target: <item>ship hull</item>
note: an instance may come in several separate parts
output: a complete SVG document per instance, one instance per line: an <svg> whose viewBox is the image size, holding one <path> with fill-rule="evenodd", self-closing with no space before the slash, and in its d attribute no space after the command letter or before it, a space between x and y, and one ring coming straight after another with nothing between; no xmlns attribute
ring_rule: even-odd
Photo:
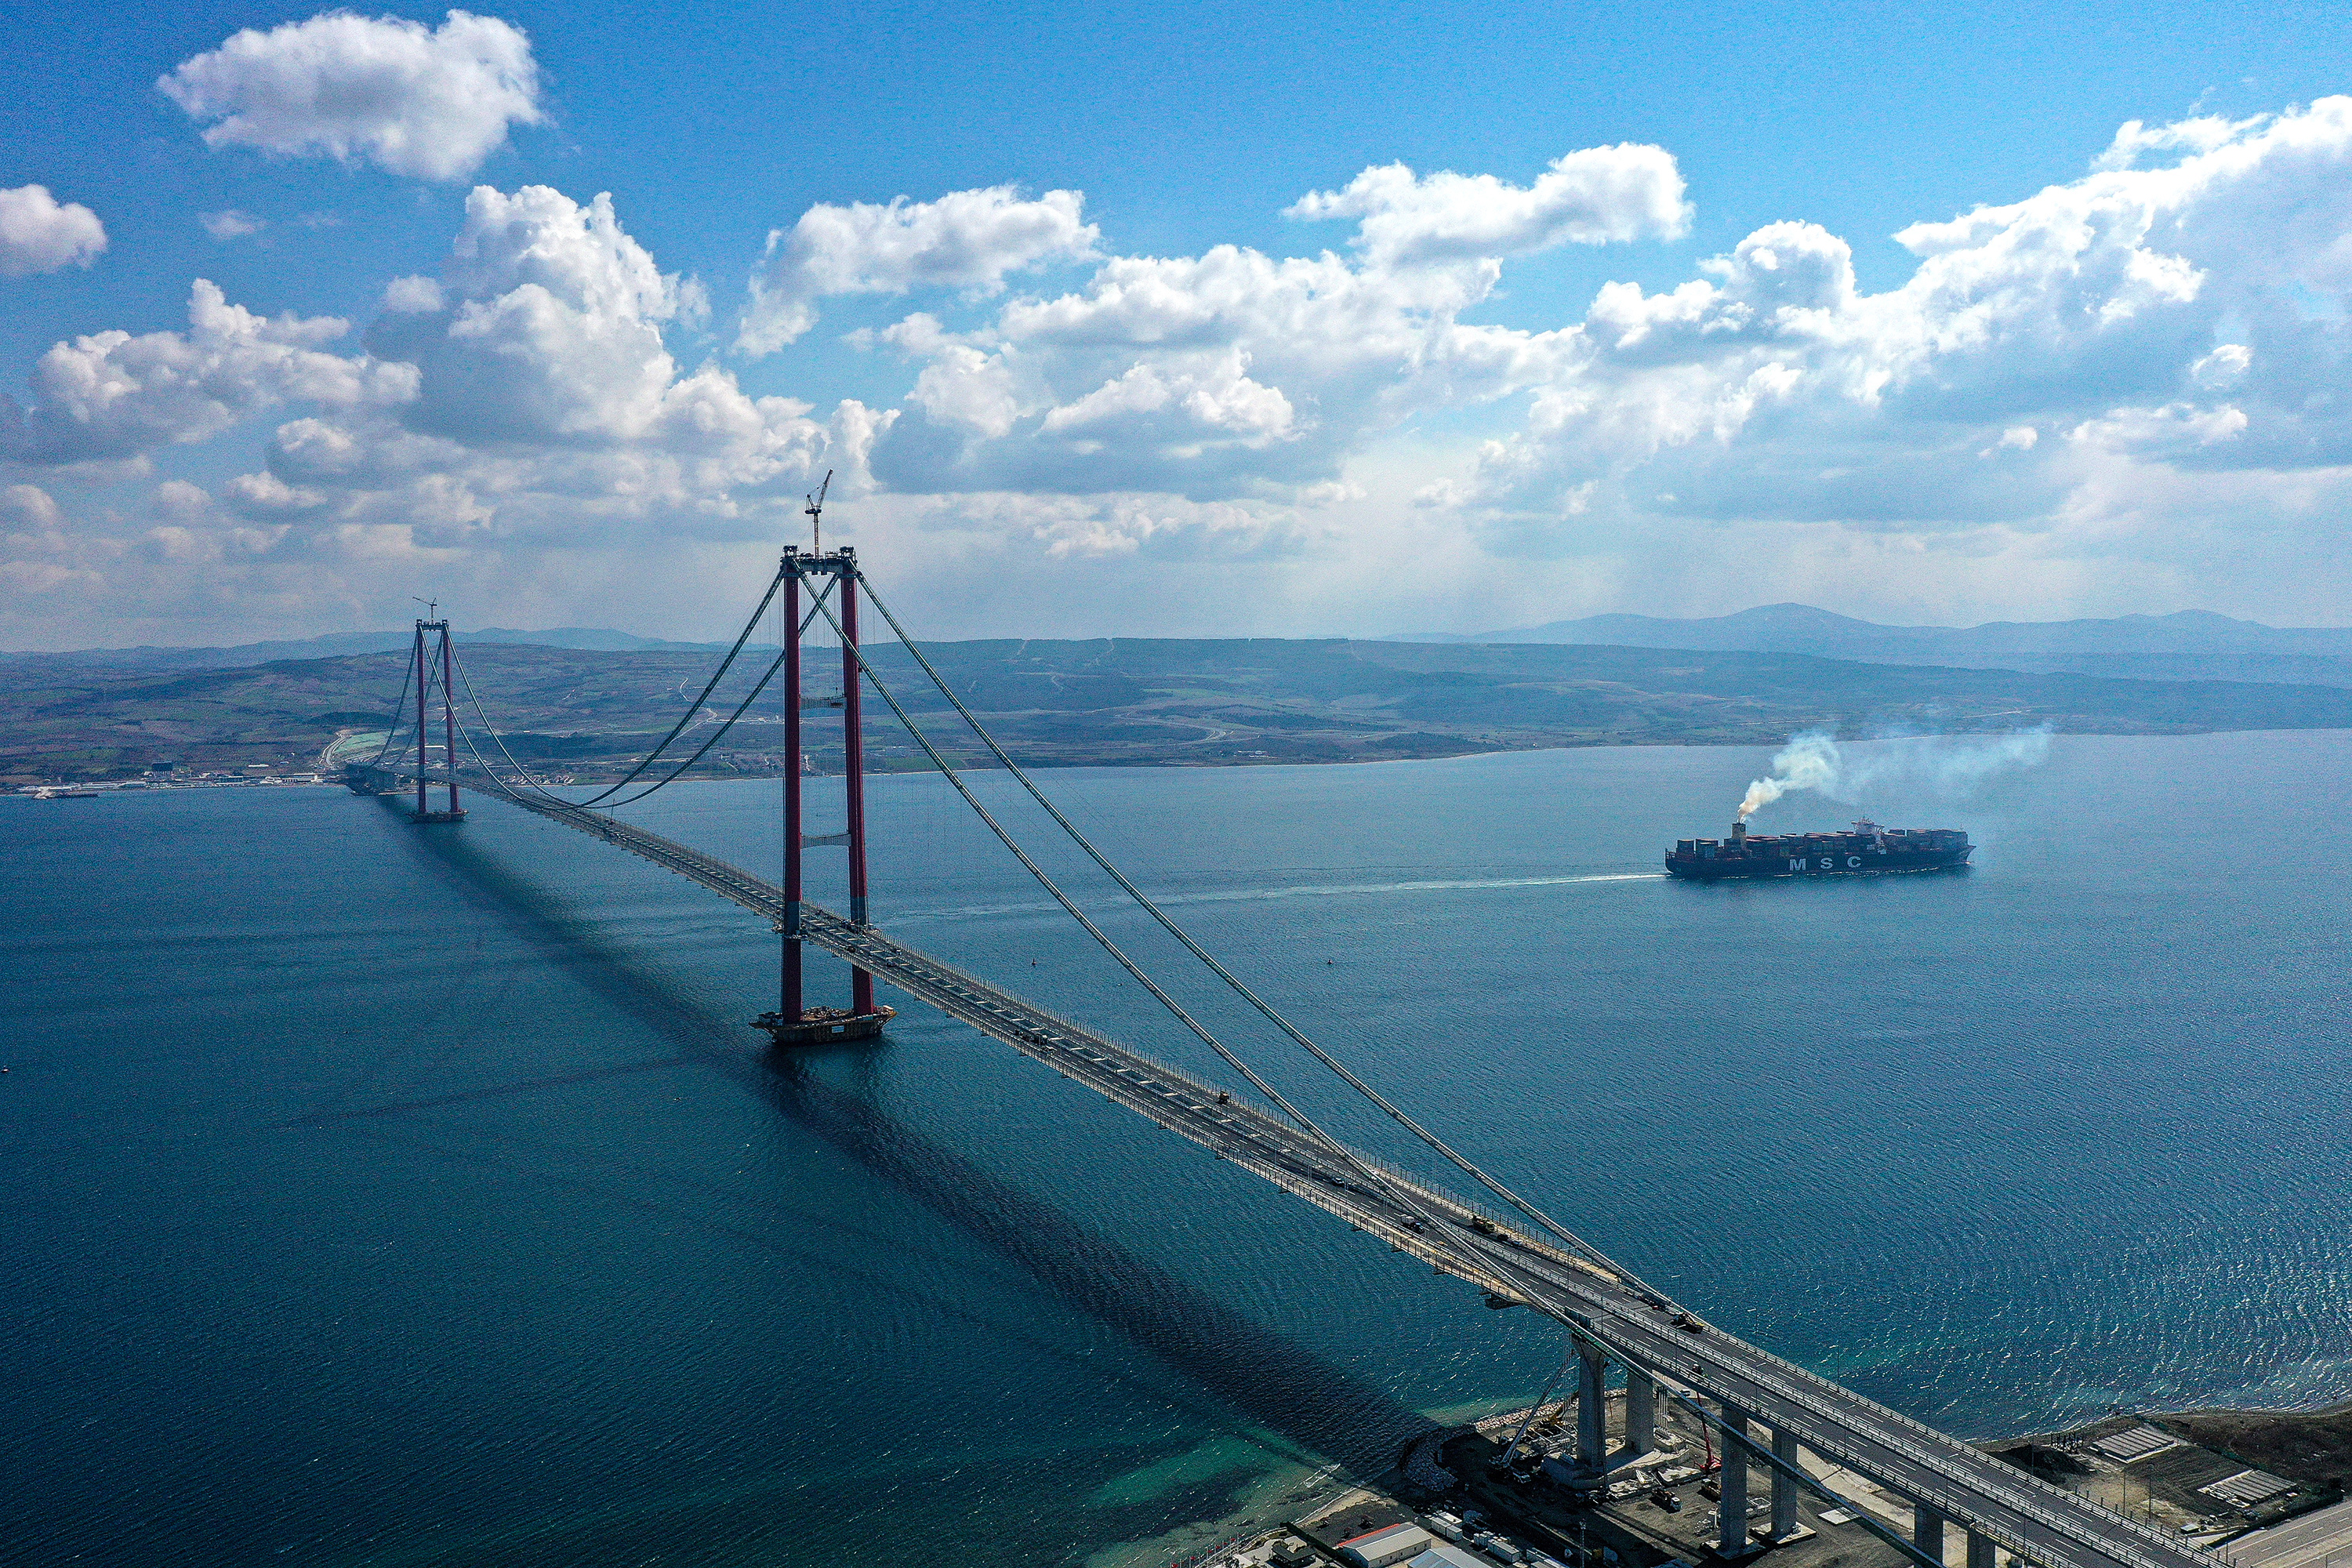
<svg viewBox="0 0 2352 1568"><path fill-rule="evenodd" d="M1665 865L1669 877L1709 882L1728 879L1770 879L1926 873L1965 869L1972 848L1945 851L1924 851L1821 853L1704 858L1670 855Z"/></svg>

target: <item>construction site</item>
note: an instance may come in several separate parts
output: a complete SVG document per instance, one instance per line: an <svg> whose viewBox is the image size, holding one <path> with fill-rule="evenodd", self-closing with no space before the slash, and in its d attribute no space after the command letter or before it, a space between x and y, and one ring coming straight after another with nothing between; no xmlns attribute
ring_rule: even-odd
<svg viewBox="0 0 2352 1568"><path fill-rule="evenodd" d="M1943 1533L1938 1521L1858 1475L1804 1457L1804 1470L1822 1489L1782 1487L1780 1507L1761 1492L1743 1504L1751 1525L1742 1552L1722 1550L1720 1436L1709 1424L1668 1403L1651 1415L1652 1441L1637 1452L1627 1440L1627 1390L1604 1394L1605 1469L1579 1467L1580 1395L1430 1434L1410 1446L1388 1477L1329 1500L1298 1520L1190 1560L1180 1568L1300 1568L1335 1563L1349 1568L1703 1568L1768 1556L1775 1568L1922 1568L1922 1544ZM2323 1568L2352 1562L2352 1511L2339 1481L2286 1463L2298 1476L2278 1475L2192 1439L2196 1418L2121 1415L2076 1430L1989 1446L1987 1450L2089 1500L2160 1528L2241 1568ZM1956 1531L1943 1545L1951 1568L1971 1568L1966 1541ZM1997 1568L2025 1560L1995 1552ZM1773 1434L1759 1427L1751 1436L1769 1448Z"/></svg>

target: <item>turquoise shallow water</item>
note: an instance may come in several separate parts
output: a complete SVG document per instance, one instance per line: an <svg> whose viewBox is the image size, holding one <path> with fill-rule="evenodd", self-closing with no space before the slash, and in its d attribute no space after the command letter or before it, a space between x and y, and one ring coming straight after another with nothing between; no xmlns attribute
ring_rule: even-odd
<svg viewBox="0 0 2352 1568"><path fill-rule="evenodd" d="M130 1563L1059 1563L1222 1512L1273 1468L1383 1461L1428 1409L1526 1395L1557 1360L1558 1341L978 1037L908 1007L887 1045L765 1068L743 1019L772 1002L773 939L729 904L574 834L489 804L460 829L423 831L341 792L279 790L1 805L0 1131L13 1179L0 1215L0 1561ZM1877 800L1885 821L1969 826L1984 847L1966 877L1696 889L1652 874L1672 837L1717 830L1762 752L1643 748L1345 768L1055 773L1047 785L1196 931L1379 1080L1612 1252L1733 1329L1921 1416L1971 1436L2060 1424L2129 1403L2310 1402L2352 1394L2346 1074L2352 734L2058 740L2047 762L1964 805ZM877 916L908 939L1173 1059L1197 1055L1069 932L932 779L875 782ZM631 815L751 866L774 863L773 786L674 788ZM1403 1152L1206 991L1185 992L1364 1142ZM1853 813L1792 796L1765 826L1828 826ZM1116 910L1106 923L1156 961L1167 946Z"/></svg>

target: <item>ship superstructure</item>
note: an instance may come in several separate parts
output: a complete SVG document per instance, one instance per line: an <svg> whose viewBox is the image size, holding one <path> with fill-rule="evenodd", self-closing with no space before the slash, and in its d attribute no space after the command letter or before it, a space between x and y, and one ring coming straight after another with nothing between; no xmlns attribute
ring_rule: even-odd
<svg viewBox="0 0 2352 1568"><path fill-rule="evenodd" d="M1728 837L1681 840L1664 858L1669 876L1697 880L1863 875L1940 871L1965 868L1974 847L1964 830L1943 828L1910 829L1884 827L1868 820L1857 822L1850 832L1790 835L1748 835L1744 820L1735 822Z"/></svg>

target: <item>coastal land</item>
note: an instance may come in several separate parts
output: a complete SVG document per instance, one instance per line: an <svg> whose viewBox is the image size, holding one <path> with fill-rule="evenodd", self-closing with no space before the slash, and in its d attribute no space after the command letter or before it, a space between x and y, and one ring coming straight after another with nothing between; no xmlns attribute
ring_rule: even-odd
<svg viewBox="0 0 2352 1568"><path fill-rule="evenodd" d="M1424 1535L1446 1563L1568 1563L1606 1547L1620 1563L1714 1562L1716 1445L1684 1411L1664 1411L1652 1451L1637 1456L1615 1444L1605 1483L1566 1484L1576 1426L1573 1396L1549 1409L1502 1411L1433 1431L1414 1442L1390 1473L1360 1484L1331 1471L1272 1475L1243 1494L1234 1515L1095 1554L1091 1568L1139 1568L1145 1563L1232 1568L1351 1562L1349 1549ZM2100 1503L2179 1534L2236 1568L2321 1568L2352 1551L2352 1402L2315 1411L2213 1410L2114 1415L2087 1426L1981 1445L1987 1450ZM1759 1520L1758 1542L1781 1568L1912 1568L1885 1537L1912 1538L1916 1524L1910 1503L1858 1476L1808 1458L1805 1468L1830 1494L1801 1496L1797 1529L1777 1539ZM1536 1474L1500 1462L1524 1427L1520 1453L1557 1460ZM1622 1435L1623 1395L1609 1395L1603 1427ZM1966 1568L1964 1532L1946 1532L1950 1568Z"/></svg>
<svg viewBox="0 0 2352 1568"><path fill-rule="evenodd" d="M2274 681L2117 679L2075 673L1874 663L1788 653L1584 645L1425 644L1336 639L1009 639L927 644L923 650L951 687L1025 765L1236 765L1398 760L1506 750L1645 744L1773 743L1812 727L1849 736L2048 729L2060 733L2143 734L2352 727L2352 688ZM185 771L330 767L383 734L402 694L404 655L383 651L220 668L153 669L87 656L13 656L0 662L0 782L131 777L168 758ZM584 781L611 776L658 739L718 665L707 649L563 647L488 643L464 647L463 702L475 700L511 758L545 774ZM771 689L694 766L695 777L772 776L781 764L782 713ZM954 761L977 761L981 750L903 647L884 644L869 651L875 668ZM709 699L671 754L691 754L738 706L775 656L752 647ZM869 767L889 770L928 765L882 701L867 698ZM812 767L838 769L838 743L824 712L807 721ZM834 658L811 653L811 691L839 689Z"/></svg>

